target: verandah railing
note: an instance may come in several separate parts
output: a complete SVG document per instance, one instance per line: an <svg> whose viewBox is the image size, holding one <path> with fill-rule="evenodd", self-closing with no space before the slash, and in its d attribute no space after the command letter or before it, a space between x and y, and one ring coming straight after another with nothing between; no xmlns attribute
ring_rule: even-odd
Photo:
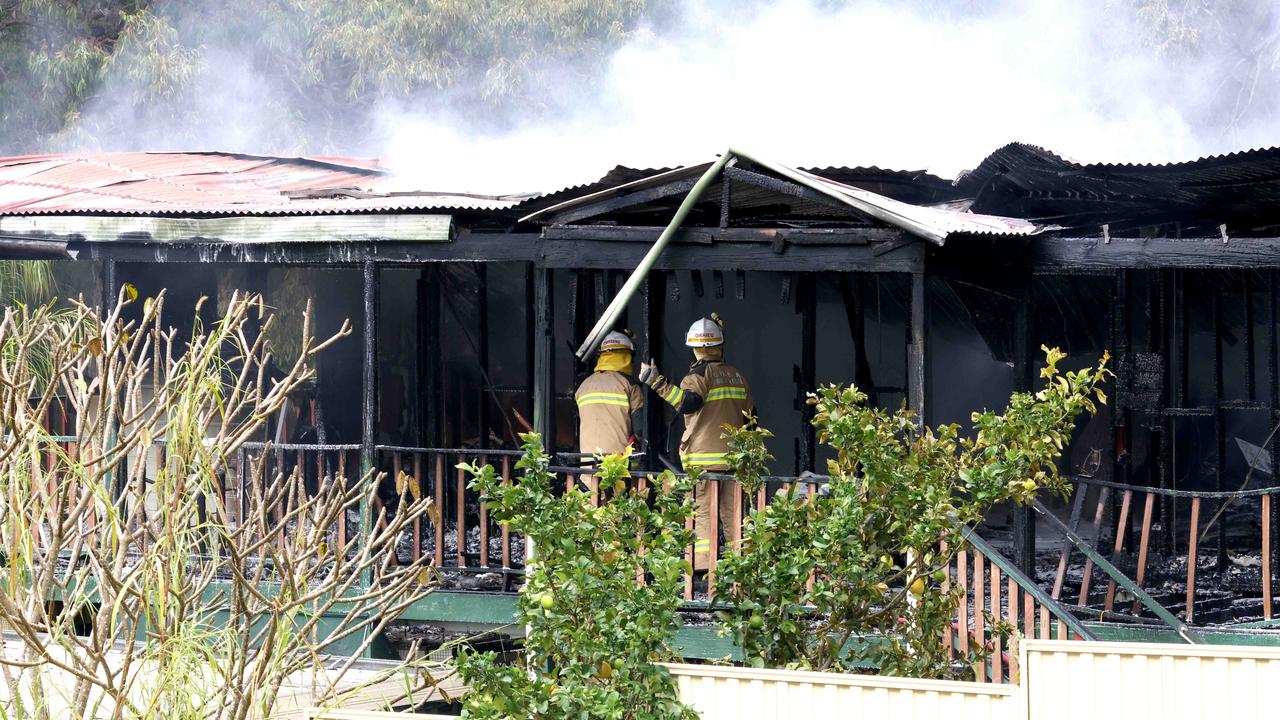
<svg viewBox="0 0 1280 720"><path fill-rule="evenodd" d="M502 478L511 481L520 450L376 446L374 470L384 474L369 516L376 519L395 512L401 495L431 498L436 511L415 521L399 545L398 556L406 563L429 557L445 589L515 593L521 582L525 559L525 540L494 519L469 485L470 477L456 465L465 462L493 463ZM1075 618L975 533L967 533L969 544L954 557L945 580L965 590L952 630L941 639L960 662L969 657L969 650L983 644L991 650L989 660L974 669L978 679L1004 683L1016 675L1016 654L986 621L986 616L1002 618L1029 638L1089 638L1089 633ZM267 507L247 507L247 484L279 473L295 479L294 486L311 493L320 483L355 483L363 476L360 444L333 445L246 443L228 459L217 491L233 525L252 520L279 542L285 542L290 499L282 496ZM739 492L727 514L728 527L721 527L718 484L730 481L727 476L709 475L710 561L706 588L695 585L693 573L686 573L683 592L685 600L700 604L714 587L716 557L740 542L746 502ZM755 499L762 506L771 496L798 483L807 495L816 497L825 478L817 476L767 478ZM596 501L590 466L575 466L578 457L565 457L553 468L563 489L581 481ZM136 467L122 466L122 474L143 480L166 463L165 444L157 441L147 456L130 458ZM338 548L359 535L362 513L354 507L333 528ZM65 453L75 455L76 439L67 435L54 438ZM635 470L633 481L642 489L651 482L650 473ZM690 544L685 553L691 567L695 548Z"/></svg>
<svg viewBox="0 0 1280 720"><path fill-rule="evenodd" d="M1265 621L1273 617L1272 526L1273 495L1280 493L1280 487L1227 491L1196 491L1129 485L1077 476L1068 528L1076 534L1087 519L1089 526L1082 539L1088 549L1073 542L1064 543L1055 574L1052 595L1056 601L1068 593L1068 571L1074 557L1082 558L1083 566L1073 596L1078 607L1099 610L1104 616L1118 613L1139 614L1141 601L1117 602L1118 579L1100 570L1087 550L1111 556L1112 561L1132 571L1132 582L1141 590L1149 585L1148 571L1158 534L1164 539L1166 557L1185 557L1183 619L1192 624L1197 612L1197 577L1204 548L1202 541L1216 523L1220 531L1213 544L1221 567L1229 561L1229 555L1250 556L1256 552L1258 557L1256 582L1251 573L1234 573L1231 603L1252 589L1260 599L1260 613ZM1250 545L1250 533L1236 534L1234 540L1226 532L1229 511L1257 518L1259 531ZM1130 557L1136 535L1136 558ZM1094 582L1097 574L1102 574L1101 582Z"/></svg>
<svg viewBox="0 0 1280 720"><path fill-rule="evenodd" d="M962 596L952 630L943 640L958 661L968 658L975 644L986 645L987 660L973 664L975 678L980 682L1016 682L1019 668L1017 648L991 627L988 620L1005 622L1025 639L1093 640L1092 632L974 530L964 531L968 546L957 552L948 567L946 586L956 584L962 589Z"/></svg>
<svg viewBox="0 0 1280 720"><path fill-rule="evenodd" d="M1021 637L1044 639L1092 639L1092 633L1075 617L976 533L970 530L966 532L967 546L958 552L948 568L946 583L963 587L963 597L951 630L942 639L958 663L968 660L971 650L984 645L989 651L986 662L975 664L974 673L981 682L1010 682L1017 677L1017 653L985 619L997 618L1012 626ZM490 547L488 539L500 533L504 550L522 542L502 526L491 521L487 510L467 487L468 476L454 467L458 462L493 461L503 479L510 481L515 451L379 447L381 468L398 478L403 471L438 503L442 514L425 541L433 545L437 566L473 572L493 571L496 554L482 550ZM730 477L707 474L710 527L709 567L705 592L696 592L693 574L685 573L684 598L700 605L714 587L716 561L720 553L740 542L745 507L744 494L737 494L727 514L729 527L721 527L718 484L731 481ZM799 478L767 477L755 500L761 506L775 493L788 490L797 482L809 497L816 497L827 477L808 475ZM594 468L570 465L582 456L564 455L561 464L551 467L566 490L579 481L597 503L599 499L591 474ZM519 575L524 564L522 551L502 555L500 568L504 574ZM641 490L647 488L654 473L633 470L634 481ZM686 547L686 557L692 567L694 546ZM454 538L452 551L445 553L450 537ZM477 536L481 542L468 544L467 539Z"/></svg>

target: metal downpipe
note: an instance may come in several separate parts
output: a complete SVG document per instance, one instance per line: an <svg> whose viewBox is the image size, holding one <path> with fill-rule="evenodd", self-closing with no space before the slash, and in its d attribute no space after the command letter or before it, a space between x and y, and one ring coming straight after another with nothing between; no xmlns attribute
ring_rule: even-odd
<svg viewBox="0 0 1280 720"><path fill-rule="evenodd" d="M706 170L690 190L667 225L607 308L576 352L576 356L581 360L589 356L599 344L604 335L608 332L656 262L669 242L703 193L734 155L731 148Z"/></svg>

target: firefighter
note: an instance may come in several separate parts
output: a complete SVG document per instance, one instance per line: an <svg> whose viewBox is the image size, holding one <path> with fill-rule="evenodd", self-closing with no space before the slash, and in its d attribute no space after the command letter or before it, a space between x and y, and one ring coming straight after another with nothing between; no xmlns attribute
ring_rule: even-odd
<svg viewBox="0 0 1280 720"><path fill-rule="evenodd" d="M652 360L641 364L639 379L684 416L685 426L679 449L681 463L685 470L696 467L708 472L725 472L728 468L726 457L728 446L722 436L726 426L741 427L753 409L753 403L747 382L741 372L724 361L723 321L714 312L710 318L698 319L688 330L685 344L693 350L694 362L679 386L672 385L655 368ZM711 523L709 482L699 486L696 492L697 513L695 523L695 569L709 569ZM720 480L718 494L720 527L726 527L734 521L734 501L740 492L740 484L734 480Z"/></svg>
<svg viewBox="0 0 1280 720"><path fill-rule="evenodd" d="M633 376L633 358L634 344L629 330L610 332L602 341L593 373L583 380L575 394L580 420L580 452L587 454L606 454L623 453L635 440L632 428L632 415L643 406L644 396Z"/></svg>

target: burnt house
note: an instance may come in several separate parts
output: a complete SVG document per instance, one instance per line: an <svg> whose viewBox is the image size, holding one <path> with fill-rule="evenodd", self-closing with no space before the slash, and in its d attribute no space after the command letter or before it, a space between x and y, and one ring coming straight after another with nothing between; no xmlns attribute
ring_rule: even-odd
<svg viewBox="0 0 1280 720"><path fill-rule="evenodd" d="M679 335L694 319L716 310L727 320L727 355L751 380L762 423L774 431L777 483L826 467L802 399L819 383L857 383L882 407L910 406L930 423L965 422L974 409L1003 406L1011 391L1033 387L1041 345L1060 346L1074 363L1089 364L1110 349L1117 370L1112 403L1080 427L1062 462L1077 484L1071 501L992 518L981 553L1027 594L1021 617L1043 634L1052 614L1084 623L1090 636L1166 639L1224 623L1266 625L1271 619L1274 548L1273 470L1278 458L1277 271L1280 267L1280 150L1263 150L1161 166L1081 165L1039 148L1013 143L953 182L924 172L838 167L800 170L740 155L716 173L618 320L638 333L638 354L675 373L690 359ZM573 353L711 163L673 169L617 168L593 183L533 197L394 191L377 163L342 158L253 156L219 153L126 153L0 158L0 249L6 257L45 257L59 262L68 287L108 300L128 281L146 296L166 287L172 309L242 289L264 291L285 320L314 297L321 331L350 317L358 332L320 358L317 387L282 423L279 435L320 475L362 463L411 473L441 504L445 518L405 542L404 553L432 553L449 586L406 613L404 621L452 629L506 625L523 561L523 543L490 519L452 465L479 455L509 470L517 433L536 428L562 453L567 475L578 460L572 390L584 368ZM679 421L656 402L638 419L648 468L670 462ZM726 654L713 631L691 628L681 637L689 656Z"/></svg>

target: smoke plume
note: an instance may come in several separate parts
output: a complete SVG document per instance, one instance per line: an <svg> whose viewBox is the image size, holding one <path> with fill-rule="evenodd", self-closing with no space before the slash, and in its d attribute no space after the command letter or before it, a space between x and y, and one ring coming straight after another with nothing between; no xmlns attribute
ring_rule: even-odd
<svg viewBox="0 0 1280 720"><path fill-rule="evenodd" d="M704 161L731 145L796 166L859 165L931 170L949 177L978 163L988 152L1014 139L1041 145L1081 161L1165 162L1277 143L1276 12L1263 0L1241 3L1228 13L1190 2L1117 0L931 2L781 0L742 2L688 0L671 13L641 28L607 57L590 58L586 66L535 67L541 94L495 107L480 107L465 87L382 102L370 109L366 124L295 147L279 132L288 111L265 101L285 80L236 61L234 48L208 48L191 107L176 108L161 122L105 138L93 128L121 128L129 99L128 78L115 78L85 110L79 131L66 134L66 149L87 144L108 149L157 149L175 146L258 152L296 151L379 156L400 175L400 185L419 189L491 192L543 191L591 181L616 164L655 168Z"/></svg>

